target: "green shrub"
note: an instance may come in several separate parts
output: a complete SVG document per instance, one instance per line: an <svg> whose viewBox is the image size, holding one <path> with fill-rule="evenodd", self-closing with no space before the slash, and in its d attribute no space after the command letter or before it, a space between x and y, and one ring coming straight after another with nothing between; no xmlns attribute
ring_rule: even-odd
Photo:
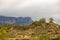
<svg viewBox="0 0 60 40"><path fill-rule="evenodd" d="M39 38L39 40L51 40L49 35L45 34L42 34Z"/></svg>

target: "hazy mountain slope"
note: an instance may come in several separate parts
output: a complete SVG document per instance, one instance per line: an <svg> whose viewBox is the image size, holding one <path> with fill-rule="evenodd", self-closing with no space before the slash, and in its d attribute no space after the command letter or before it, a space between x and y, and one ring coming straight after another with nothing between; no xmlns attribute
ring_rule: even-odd
<svg viewBox="0 0 60 40"><path fill-rule="evenodd" d="M12 23L17 24L19 24L24 25L29 24L33 22L31 18L29 17L19 17L15 18L17 17L12 17L0 16L0 24L7 24L5 23L14 24Z"/></svg>

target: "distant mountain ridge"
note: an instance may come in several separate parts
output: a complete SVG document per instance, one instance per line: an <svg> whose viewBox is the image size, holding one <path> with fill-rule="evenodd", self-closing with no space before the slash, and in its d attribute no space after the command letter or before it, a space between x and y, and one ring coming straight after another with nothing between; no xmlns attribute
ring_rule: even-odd
<svg viewBox="0 0 60 40"><path fill-rule="evenodd" d="M12 23L16 24L25 25L30 24L34 21L30 18L32 17L10 17L4 16L0 16L0 24L5 24L9 23L10 24L14 24Z"/></svg>

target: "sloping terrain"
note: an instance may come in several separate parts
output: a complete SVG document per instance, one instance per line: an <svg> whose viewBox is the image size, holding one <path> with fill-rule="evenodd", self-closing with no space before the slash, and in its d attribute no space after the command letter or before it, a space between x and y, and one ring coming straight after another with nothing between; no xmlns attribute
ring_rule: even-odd
<svg viewBox="0 0 60 40"><path fill-rule="evenodd" d="M33 25L23 26L19 26L11 27L8 31L7 33L10 38L29 38L34 37L38 37L43 34L48 34L51 38L55 38L60 37L60 25L56 24L52 24L51 22L51 24L47 23L48 24L42 23L41 24L36 26L37 25L31 24Z"/></svg>

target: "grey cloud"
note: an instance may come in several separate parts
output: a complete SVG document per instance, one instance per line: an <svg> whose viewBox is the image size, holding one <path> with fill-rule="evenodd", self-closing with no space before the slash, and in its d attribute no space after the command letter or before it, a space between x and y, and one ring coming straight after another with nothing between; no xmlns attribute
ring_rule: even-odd
<svg viewBox="0 0 60 40"><path fill-rule="evenodd" d="M49 1L47 0L44 2L44 0L42 1L42 0L6 0L4 1L4 0L0 0L0 15L4 15L4 16L15 16L15 17L19 17L19 16L29 16L29 17L32 17L33 20L35 20L45 16L44 17L48 19L49 17L53 17L56 20L56 19L59 20L59 18L58 17L60 17L60 16L58 16L57 17L53 15L60 15L60 11L59 11L60 9L59 9L60 7L59 7L60 5L59 5L59 0L49 0ZM41 2L40 1L41 1ZM50 2L49 2L50 1Z"/></svg>

